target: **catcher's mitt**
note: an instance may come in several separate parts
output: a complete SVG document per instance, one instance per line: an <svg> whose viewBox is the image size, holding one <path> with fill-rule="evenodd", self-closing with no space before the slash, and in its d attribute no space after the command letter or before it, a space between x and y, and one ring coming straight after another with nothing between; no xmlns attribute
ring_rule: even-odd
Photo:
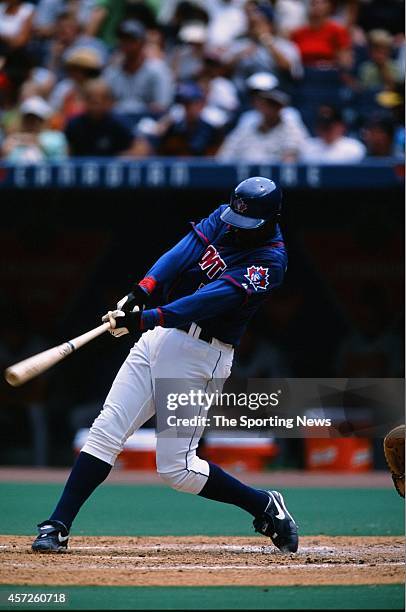
<svg viewBox="0 0 406 612"><path fill-rule="evenodd" d="M406 425L400 425L389 432L384 439L384 451L386 460L397 492L403 497L405 497L405 435Z"/></svg>

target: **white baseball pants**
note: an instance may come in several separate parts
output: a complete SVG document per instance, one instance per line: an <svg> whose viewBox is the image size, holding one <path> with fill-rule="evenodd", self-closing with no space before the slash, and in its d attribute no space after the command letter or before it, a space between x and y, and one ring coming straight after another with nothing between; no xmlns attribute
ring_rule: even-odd
<svg viewBox="0 0 406 612"><path fill-rule="evenodd" d="M213 339L211 344L197 338L201 329L193 323L188 334L180 330L158 327L143 334L134 346L116 376L101 412L92 425L83 451L113 465L128 438L155 414L167 414L166 398L156 391L159 379L176 379L186 388L212 393L221 389L225 380L230 374L233 357L233 347ZM156 459L157 471L166 483L177 490L197 494L201 491L207 481L209 470L208 463L195 455L198 444L204 430L204 426L192 428L189 436L176 437L175 431L157 434ZM188 417L207 415L202 405L187 405Z"/></svg>

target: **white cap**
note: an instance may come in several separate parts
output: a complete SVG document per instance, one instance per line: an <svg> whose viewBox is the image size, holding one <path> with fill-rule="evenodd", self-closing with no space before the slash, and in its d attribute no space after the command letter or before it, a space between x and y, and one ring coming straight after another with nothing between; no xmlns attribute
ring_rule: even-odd
<svg viewBox="0 0 406 612"><path fill-rule="evenodd" d="M24 115L31 114L41 118L45 120L52 114L52 110L48 103L42 98L38 96L31 96L24 101L19 107L20 113Z"/></svg>
<svg viewBox="0 0 406 612"><path fill-rule="evenodd" d="M271 73L267 72L257 72L252 75L248 78L246 82L249 89L257 90L262 91L268 91L278 86L279 82L278 78Z"/></svg>
<svg viewBox="0 0 406 612"><path fill-rule="evenodd" d="M189 43L201 44L205 42L207 38L207 30L206 26L202 23L198 22L189 22L180 29L179 34L179 38L182 42Z"/></svg>

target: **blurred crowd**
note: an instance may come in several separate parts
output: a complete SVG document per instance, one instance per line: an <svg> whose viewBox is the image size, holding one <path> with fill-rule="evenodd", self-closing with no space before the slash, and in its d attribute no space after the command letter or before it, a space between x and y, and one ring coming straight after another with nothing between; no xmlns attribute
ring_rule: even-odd
<svg viewBox="0 0 406 612"><path fill-rule="evenodd" d="M404 0L114 0L0 0L0 157L13 163L63 159L69 156L214 156L221 161L356 163L367 156L382 157L404 154L404 81L405 65Z"/></svg>

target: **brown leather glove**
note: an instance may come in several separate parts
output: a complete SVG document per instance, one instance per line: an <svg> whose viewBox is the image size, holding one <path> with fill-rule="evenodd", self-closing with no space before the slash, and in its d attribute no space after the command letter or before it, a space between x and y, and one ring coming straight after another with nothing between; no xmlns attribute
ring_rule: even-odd
<svg viewBox="0 0 406 612"><path fill-rule="evenodd" d="M400 425L389 432L384 439L384 451L386 460L397 492L404 498L405 496L405 435L406 425Z"/></svg>

